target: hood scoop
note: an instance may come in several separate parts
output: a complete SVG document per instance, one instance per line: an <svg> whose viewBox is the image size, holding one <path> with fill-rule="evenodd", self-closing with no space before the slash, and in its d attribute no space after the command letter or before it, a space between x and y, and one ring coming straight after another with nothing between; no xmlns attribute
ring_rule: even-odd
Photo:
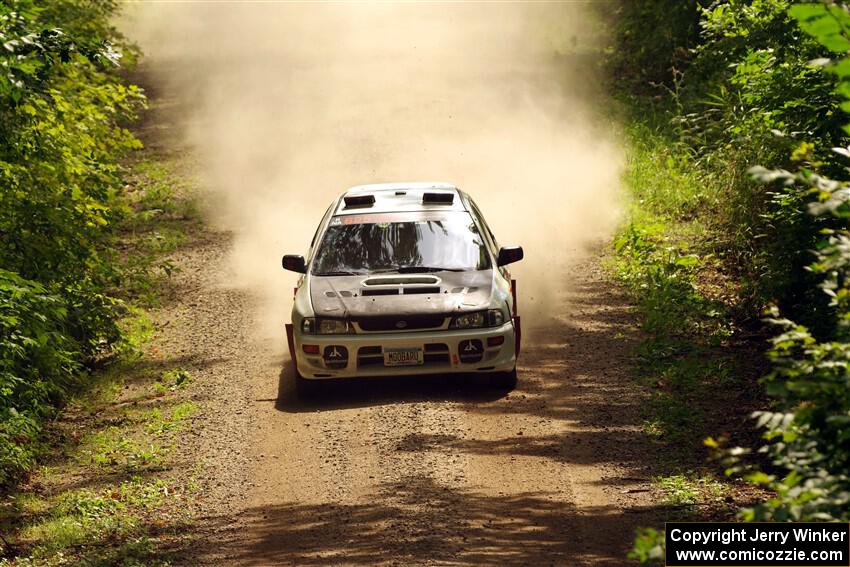
<svg viewBox="0 0 850 567"><path fill-rule="evenodd" d="M420 294L438 294L442 291L439 285L441 279L434 276L423 276L419 275L415 276L393 275L391 276L381 276L368 278L362 282L363 287L360 292L360 296L397 295Z"/></svg>
<svg viewBox="0 0 850 567"><path fill-rule="evenodd" d="M412 287L398 286L399 287L375 288L365 288L361 290L361 296L368 296L403 295L416 294L439 294L441 291L439 286L416 286Z"/></svg>
<svg viewBox="0 0 850 567"><path fill-rule="evenodd" d="M405 318L422 315L444 316L448 313L467 312L484 308L492 300L492 270L433 273L399 273L395 272L309 278L310 298L315 313L343 313L352 318L399 317Z"/></svg>
<svg viewBox="0 0 850 567"><path fill-rule="evenodd" d="M440 279L434 276L412 276L394 275L392 276L381 276L368 278L362 282L364 286L403 285L432 285L440 283Z"/></svg>

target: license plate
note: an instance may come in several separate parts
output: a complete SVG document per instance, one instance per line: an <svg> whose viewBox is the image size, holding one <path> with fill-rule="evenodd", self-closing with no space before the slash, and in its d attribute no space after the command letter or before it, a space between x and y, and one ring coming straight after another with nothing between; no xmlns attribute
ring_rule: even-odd
<svg viewBox="0 0 850 567"><path fill-rule="evenodd" d="M384 349L384 362L385 366L405 366L424 365L423 349L420 347L413 347L411 348L398 348Z"/></svg>

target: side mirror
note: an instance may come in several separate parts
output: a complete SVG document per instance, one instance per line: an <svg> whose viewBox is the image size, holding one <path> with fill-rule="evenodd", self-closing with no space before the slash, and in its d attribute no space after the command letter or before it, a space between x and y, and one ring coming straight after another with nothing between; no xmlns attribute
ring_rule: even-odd
<svg viewBox="0 0 850 567"><path fill-rule="evenodd" d="M522 260L524 256L523 250L521 246L513 246L509 247L502 247L499 251L497 261L497 266L502 266Z"/></svg>
<svg viewBox="0 0 850 567"><path fill-rule="evenodd" d="M300 255L284 255L282 259L282 265L283 269L299 273L306 273L306 267L304 257Z"/></svg>

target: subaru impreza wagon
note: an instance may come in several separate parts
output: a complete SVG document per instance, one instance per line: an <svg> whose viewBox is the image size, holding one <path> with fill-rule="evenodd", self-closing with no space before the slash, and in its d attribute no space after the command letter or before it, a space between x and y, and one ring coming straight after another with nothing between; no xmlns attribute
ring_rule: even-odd
<svg viewBox="0 0 850 567"><path fill-rule="evenodd" d="M486 374L498 387L515 387L521 333L516 301L516 285L507 266L524 258L520 246L500 247L478 207L466 193L447 183L425 183L366 184L349 189L331 204L315 232L307 255L285 255L282 267L301 274L296 286L291 324L286 325L288 343L300 389L325 379L367 376L462 373Z"/></svg>

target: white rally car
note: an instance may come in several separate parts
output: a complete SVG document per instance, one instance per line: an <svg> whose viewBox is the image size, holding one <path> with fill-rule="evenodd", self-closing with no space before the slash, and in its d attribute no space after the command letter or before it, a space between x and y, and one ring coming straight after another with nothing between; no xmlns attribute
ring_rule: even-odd
<svg viewBox="0 0 850 567"><path fill-rule="evenodd" d="M287 338L300 389L323 379L364 376L461 373L486 373L497 386L512 388L516 382L516 363L520 348L520 319L516 311L516 285L506 266L523 258L522 247L499 247L477 206L466 193L446 183L398 183L357 186L348 190L331 204L319 225L307 255L284 255L283 268L302 274L297 283L291 322L287 327Z"/></svg>

